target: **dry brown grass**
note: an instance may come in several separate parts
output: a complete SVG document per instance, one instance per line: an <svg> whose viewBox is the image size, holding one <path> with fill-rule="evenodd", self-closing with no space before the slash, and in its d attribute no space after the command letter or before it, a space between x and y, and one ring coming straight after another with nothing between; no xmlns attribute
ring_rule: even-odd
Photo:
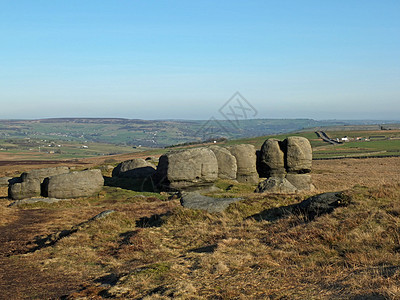
<svg viewBox="0 0 400 300"><path fill-rule="evenodd" d="M0 289L5 297L40 299L57 298L66 294L71 299L99 299L106 297L137 299L353 299L363 299L369 296L379 296L394 299L400 298L400 188L398 183L400 158L334 161L317 161L314 165L314 182L320 191L351 189L347 192L352 201L350 205L309 222L301 216L293 216L273 222L255 220L248 217L267 209L300 202L309 195L271 196L251 194L252 188L235 184L229 191L218 195L243 196L246 200L233 204L223 214L214 214L182 208L177 200L167 200L165 196L148 194L144 197L139 193L118 188L106 187L98 197L48 204L38 204L7 208L8 200L2 199L0 203L0 275ZM93 223L52 246L30 253L36 236L44 236L73 226L106 209L115 209L116 213ZM219 186L224 189L233 183L220 181ZM158 218L142 219L157 214Z"/></svg>

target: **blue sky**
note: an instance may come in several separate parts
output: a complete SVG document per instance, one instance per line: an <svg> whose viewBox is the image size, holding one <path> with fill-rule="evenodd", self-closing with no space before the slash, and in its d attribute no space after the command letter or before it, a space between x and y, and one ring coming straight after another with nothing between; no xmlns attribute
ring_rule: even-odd
<svg viewBox="0 0 400 300"><path fill-rule="evenodd" d="M118 1L82 1L0 0L0 118L91 117L119 117L149 119L207 119L213 116L219 118L218 110L237 90L257 109L259 118L371 119L400 119L400 1L341 0L329 1L250 1Z"/></svg>

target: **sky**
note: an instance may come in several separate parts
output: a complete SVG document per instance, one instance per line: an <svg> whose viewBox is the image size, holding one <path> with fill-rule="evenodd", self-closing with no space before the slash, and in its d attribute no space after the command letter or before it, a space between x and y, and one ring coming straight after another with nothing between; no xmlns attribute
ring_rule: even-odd
<svg viewBox="0 0 400 300"><path fill-rule="evenodd" d="M136 119L196 119L223 118L219 110L238 91L255 110L251 117L264 118L363 119L385 119L400 120L400 1L396 0L329 0L325 1L297 0L197 1L65 0L0 0L0 119L29 119L59 117L118 117Z"/></svg>

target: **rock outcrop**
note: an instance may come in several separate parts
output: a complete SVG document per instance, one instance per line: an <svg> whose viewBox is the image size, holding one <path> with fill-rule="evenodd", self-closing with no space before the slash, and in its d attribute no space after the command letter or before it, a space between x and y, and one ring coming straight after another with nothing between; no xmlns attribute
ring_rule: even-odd
<svg viewBox="0 0 400 300"><path fill-rule="evenodd" d="M256 151L254 146L249 144L241 144L227 147L231 154L236 158L237 166L237 173L236 177L237 181L243 183L256 184L259 182L259 178L256 165L257 161Z"/></svg>
<svg viewBox="0 0 400 300"><path fill-rule="evenodd" d="M56 168L51 168L37 169L22 173L21 177L11 180L10 183L8 193L9 198L15 200L19 200L27 198L36 197L40 196L42 191L42 186L45 179L51 176L68 173L70 168L66 167L54 167Z"/></svg>
<svg viewBox="0 0 400 300"><path fill-rule="evenodd" d="M264 142L259 155L257 168L261 177L268 178L264 182L260 183L255 192L287 193L292 193L293 188L297 191L310 191L314 189L311 180L311 176L307 173L311 172L312 158L312 150L310 142L306 138L294 136L281 141L274 139L269 139Z"/></svg>
<svg viewBox="0 0 400 300"><path fill-rule="evenodd" d="M210 148L214 153L217 159L218 165L218 177L222 179L226 179L235 180L237 175L237 164L235 156L232 155L228 149L222 147L216 146L210 146Z"/></svg>
<svg viewBox="0 0 400 300"><path fill-rule="evenodd" d="M206 189L211 188L218 177L218 164L217 159L213 151L208 148L193 148L195 149L190 149L171 152L165 154L160 157L157 170L154 176L154 180L160 190L174 191L179 190L187 190Z"/></svg>
<svg viewBox="0 0 400 300"><path fill-rule="evenodd" d="M96 169L93 170L77 171L65 174L58 175L50 177L44 181L44 196L52 198L74 198L91 196L99 192L102 188L104 184L104 179L102 175L100 170Z"/></svg>
<svg viewBox="0 0 400 300"><path fill-rule="evenodd" d="M145 160L140 158L129 160L122 162L116 167L114 169L112 173L112 177L135 178L145 178L153 175L156 171L156 167L151 163Z"/></svg>

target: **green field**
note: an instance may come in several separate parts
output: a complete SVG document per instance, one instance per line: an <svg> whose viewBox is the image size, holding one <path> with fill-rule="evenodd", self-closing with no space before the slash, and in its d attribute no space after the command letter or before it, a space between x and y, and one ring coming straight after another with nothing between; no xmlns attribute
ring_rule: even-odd
<svg viewBox="0 0 400 300"><path fill-rule="evenodd" d="M51 160L74 159L84 158L98 156L105 156L119 154L129 153L149 150L146 147L134 148L130 146L120 146L111 144L99 143L86 143L72 142L54 141L18 139L8 139L5 141L0 139L0 154L8 155L12 155L18 159L23 160Z"/></svg>
<svg viewBox="0 0 400 300"><path fill-rule="evenodd" d="M64 159L72 159L119 154L150 150L149 155L190 146L201 146L203 141L224 138L218 144L224 146L245 143L253 144L258 150L267 138L276 138L282 140L289 136L303 136L310 140L313 150L315 159L330 158L377 156L400 156L400 133L395 124L391 125L394 130L382 130L390 126L368 125L336 126L334 121L316 121L308 119L285 120L281 119L264 119L242 120L237 128L227 121L214 121L210 128L204 129L204 121L158 121L115 119L46 119L48 120L0 121L0 154L8 154L25 159L49 159L53 160ZM350 137L350 141L340 145L331 145L323 141L314 133L318 130L324 130L332 138ZM323 128L314 126L328 124L328 130ZM167 146L172 148L160 150ZM304 128L314 127L313 130ZM344 130L349 127L353 130ZM360 141L355 140L362 137Z"/></svg>

